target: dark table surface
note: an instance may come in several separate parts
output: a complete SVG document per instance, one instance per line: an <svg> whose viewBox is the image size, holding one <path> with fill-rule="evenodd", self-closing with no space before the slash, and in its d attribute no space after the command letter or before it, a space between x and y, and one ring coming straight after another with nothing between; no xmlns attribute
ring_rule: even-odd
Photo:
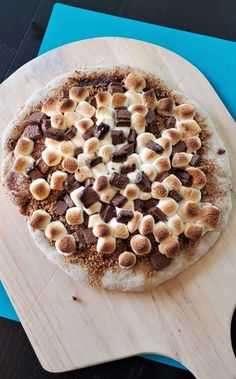
<svg viewBox="0 0 236 379"><path fill-rule="evenodd" d="M134 19L225 39L236 41L236 0L98 0L75 0L73 1L61 1L61 3L73 5L83 8ZM0 379L43 379L50 378L111 379L125 378L146 379L158 378L165 379L189 379L194 377L190 372L147 360L140 357L134 357L104 364L68 373L56 374L47 373L42 369L20 324L16 322L0 318ZM0 82L7 78L13 72L25 63L37 56L38 52L53 6L58 1L48 0L0 0ZM231 335L235 352L236 336L236 317L233 317Z"/></svg>

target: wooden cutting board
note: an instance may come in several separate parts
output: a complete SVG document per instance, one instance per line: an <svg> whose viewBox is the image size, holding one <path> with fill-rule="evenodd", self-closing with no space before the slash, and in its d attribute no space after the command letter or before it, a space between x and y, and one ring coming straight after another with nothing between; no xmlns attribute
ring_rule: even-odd
<svg viewBox="0 0 236 379"><path fill-rule="evenodd" d="M221 238L206 256L185 272L154 290L142 293L118 293L105 290L91 288L74 281L50 263L35 246L27 230L26 224L5 194L1 190L0 209L1 246L0 255L0 276L15 307L24 328L43 367L52 372L57 372L75 369L141 353L155 353L165 355L180 361L198 378L204 379L215 378L236 378L236 361L231 347L230 334L230 326L236 298L235 284L236 272L236 254L234 250L236 221L236 213L232 211L228 226ZM232 163L236 161L234 121L205 77L191 64L179 56L163 48L139 41L117 38L99 38L73 43L56 49L29 62L8 78L0 87L0 127L2 132L20 106L36 91L47 84L52 78L81 66L114 63L141 67L145 70L154 72L173 88L180 90L206 108L225 144ZM232 166L234 181L232 186L236 186L236 164ZM81 302L72 301L72 296L79 296Z"/></svg>

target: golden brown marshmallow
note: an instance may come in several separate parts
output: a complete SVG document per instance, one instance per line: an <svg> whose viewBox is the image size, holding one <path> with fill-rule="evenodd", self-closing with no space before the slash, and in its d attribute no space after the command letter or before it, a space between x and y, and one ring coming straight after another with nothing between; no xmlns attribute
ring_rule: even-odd
<svg viewBox="0 0 236 379"><path fill-rule="evenodd" d="M127 227L128 225L128 229L130 233L133 233L138 229L141 222L143 216L141 212L135 211L132 219L128 222Z"/></svg>
<svg viewBox="0 0 236 379"><path fill-rule="evenodd" d="M22 173L21 174L25 173L26 169L30 168L34 163L34 159L30 156L29 156L20 155L16 157L14 161L13 170L18 173Z"/></svg>
<svg viewBox="0 0 236 379"><path fill-rule="evenodd" d="M97 107L102 106L110 106L111 102L111 94L107 91L100 91L102 92L98 92L95 97L97 105Z"/></svg>
<svg viewBox="0 0 236 379"><path fill-rule="evenodd" d="M46 227L45 232L45 236L49 239L55 241L56 241L65 236L66 234L67 236L67 231L64 225L61 221L52 221L54 222L50 222Z"/></svg>
<svg viewBox="0 0 236 379"><path fill-rule="evenodd" d="M144 164L150 163L149 164L157 160L157 159L159 155L154 151L146 147L144 148L143 148L139 155L141 160ZM156 168L155 166L154 168Z"/></svg>
<svg viewBox="0 0 236 379"><path fill-rule="evenodd" d="M188 238L192 240L196 240L200 238L201 238L202 235L204 230L203 226L201 224L193 223L186 223L185 226L184 231L184 235Z"/></svg>
<svg viewBox="0 0 236 379"><path fill-rule="evenodd" d="M181 104L176 107L174 111L174 115L179 119L186 119L193 118L195 113L195 111L194 107L190 104Z"/></svg>
<svg viewBox="0 0 236 379"><path fill-rule="evenodd" d="M148 108L152 110L154 110L157 106L157 100L156 95L154 90L150 90L148 91L143 93L142 96L143 104Z"/></svg>
<svg viewBox="0 0 236 379"><path fill-rule="evenodd" d="M75 178L78 182L82 182L85 181L86 178L94 176L92 174L92 173L91 169L89 167L85 166L81 167L79 167L77 171L75 173Z"/></svg>
<svg viewBox="0 0 236 379"><path fill-rule="evenodd" d="M181 133L178 129L174 128L169 128L171 129L165 129L162 133L162 137L166 138L170 140L171 145L174 145L178 143L181 139Z"/></svg>
<svg viewBox="0 0 236 379"><path fill-rule="evenodd" d="M83 147L84 153L92 154L97 152L100 146L100 142L98 138L94 137L91 138L87 140L86 140Z"/></svg>
<svg viewBox="0 0 236 379"><path fill-rule="evenodd" d="M57 150L50 148L46 148L42 153L42 158L45 163L49 166L54 166L58 165L61 161L61 155Z"/></svg>
<svg viewBox="0 0 236 379"><path fill-rule="evenodd" d="M132 114L140 114L145 117L146 116L148 112L148 108L144 105L140 104L133 104L128 107L128 111Z"/></svg>
<svg viewBox="0 0 236 379"><path fill-rule="evenodd" d="M187 187L183 186L180 189L180 194L184 199L185 200L190 200L198 202L200 202L201 198L201 191L197 189L191 187Z"/></svg>
<svg viewBox="0 0 236 379"><path fill-rule="evenodd" d="M189 121L183 121L177 122L177 129L181 132L182 136L182 138L187 138L191 137L196 136L201 132L201 128L199 126L196 121L192 120L187 120Z"/></svg>
<svg viewBox="0 0 236 379"><path fill-rule="evenodd" d="M163 183L155 182L153 184L152 182L151 193L152 197L156 199L159 199L166 198L168 194L168 190L166 186Z"/></svg>
<svg viewBox="0 0 236 379"><path fill-rule="evenodd" d="M90 228L94 228L97 224L101 223L102 225L103 221L100 216L99 214L92 214L94 215L90 215L88 223L88 227Z"/></svg>
<svg viewBox="0 0 236 379"><path fill-rule="evenodd" d="M189 167L185 169L192 177L192 186L198 189L201 189L206 185L207 181L206 176L204 172L198 168L193 167Z"/></svg>
<svg viewBox="0 0 236 379"><path fill-rule="evenodd" d="M160 99L157 104L158 113L166 115L168 115L173 112L175 104L174 103L173 99L169 98L162 98L164 99Z"/></svg>
<svg viewBox="0 0 236 379"><path fill-rule="evenodd" d="M107 145L101 146L98 152L98 155L102 157L104 163L106 163L110 161L111 159L112 154L115 150L115 149L114 145L109 144Z"/></svg>
<svg viewBox="0 0 236 379"><path fill-rule="evenodd" d="M102 237L98 238L97 245L97 252L103 254L110 254L114 252L116 248L116 240L115 238L111 236L106 236L108 237Z"/></svg>
<svg viewBox="0 0 236 379"><path fill-rule="evenodd" d="M145 127L146 123L145 118L142 114L138 113L133 113L131 117L131 128L136 130L137 134L139 134L144 133L145 129Z"/></svg>
<svg viewBox="0 0 236 379"><path fill-rule="evenodd" d="M157 173L161 173L170 170L171 166L170 160L169 157L165 156L162 156L158 158L153 162L155 168L157 169Z"/></svg>
<svg viewBox="0 0 236 379"><path fill-rule="evenodd" d="M180 208L180 215L181 215L183 220L190 221L198 220L201 218L202 214L202 209L200 205L196 202L192 201L187 201L183 203Z"/></svg>
<svg viewBox="0 0 236 379"><path fill-rule="evenodd" d="M208 230L214 230L217 226L219 222L220 218L220 210L216 207L210 204L207 204L202 207L202 221L206 226Z"/></svg>
<svg viewBox="0 0 236 379"><path fill-rule="evenodd" d="M146 200L152 199L150 198L152 197L150 192L146 192L140 191L139 194L139 199L147 201Z"/></svg>
<svg viewBox="0 0 236 379"><path fill-rule="evenodd" d="M81 119L77 122L76 122L75 126L82 135L92 126L93 126L93 121L89 118L83 118Z"/></svg>
<svg viewBox="0 0 236 379"><path fill-rule="evenodd" d="M76 243L75 239L73 235L67 235L62 237L56 241L55 246L59 254L61 254L65 256L69 256L75 253L76 249Z"/></svg>
<svg viewBox="0 0 236 379"><path fill-rule="evenodd" d="M156 241L160 243L161 242L170 236L170 231L166 224L164 222L160 221L154 225L153 231L153 235L154 235Z"/></svg>
<svg viewBox="0 0 236 379"><path fill-rule="evenodd" d="M145 236L143 236L139 234L132 236L130 243L132 250L138 255L144 255L150 253L152 246L150 240Z"/></svg>
<svg viewBox="0 0 236 379"><path fill-rule="evenodd" d="M163 254L170 258L173 258L177 256L179 252L179 243L177 237L171 236L167 238L159 244L159 251Z"/></svg>
<svg viewBox="0 0 236 379"><path fill-rule="evenodd" d="M42 108L42 112L46 114L48 116L52 116L53 114L58 112L59 101L57 99L50 97L44 102Z"/></svg>
<svg viewBox="0 0 236 379"><path fill-rule="evenodd" d="M174 190L178 191L182 187L182 183L181 182L175 175L172 174L170 175L166 178L163 180L163 184L166 186L169 191Z"/></svg>
<svg viewBox="0 0 236 379"><path fill-rule="evenodd" d="M67 126L65 122L64 116L60 113L54 113L51 117L51 126L54 128L58 129L63 130L63 131L67 129Z"/></svg>
<svg viewBox="0 0 236 379"><path fill-rule="evenodd" d="M77 112L82 115L82 116L86 118L90 118L94 115L95 111L95 107L92 106L92 105L85 101L83 101L79 103L76 109L76 113Z"/></svg>
<svg viewBox="0 0 236 379"><path fill-rule="evenodd" d="M129 90L125 92L125 94L128 99L128 104L129 106L133 105L137 105L142 104L142 96L141 94L131 90Z"/></svg>
<svg viewBox="0 0 236 379"><path fill-rule="evenodd" d="M47 198L49 194L50 190L50 186L49 185L46 181L45 179L39 178L40 179L33 180L29 188L31 193L36 200L43 200Z"/></svg>
<svg viewBox="0 0 236 379"><path fill-rule="evenodd" d="M62 171L56 171L52 173L50 185L51 189L59 191L63 190L64 187L63 186L64 182L67 178L68 177L67 173L66 173Z"/></svg>
<svg viewBox="0 0 236 379"><path fill-rule="evenodd" d="M130 252L125 251L119 255L118 262L120 267L124 269L126 269L130 268L134 266L136 262L136 258L135 254L134 254Z"/></svg>
<svg viewBox="0 0 236 379"><path fill-rule="evenodd" d="M140 92L146 87L146 83L144 78L139 74L135 73L130 73L125 79L124 84L125 88L129 89L127 90L132 90L136 92Z"/></svg>
<svg viewBox="0 0 236 379"><path fill-rule="evenodd" d="M168 216L170 216L174 214L177 211L178 207L178 203L173 199L169 197L160 200L158 204L158 208L160 208L163 213Z"/></svg>
<svg viewBox="0 0 236 379"><path fill-rule="evenodd" d="M89 96L89 92L87 88L83 87L72 87L69 91L69 98L75 101L79 102L83 101Z"/></svg>
<svg viewBox="0 0 236 379"><path fill-rule="evenodd" d="M132 200L128 200L122 208L124 210L128 210L133 212L134 210L134 201ZM118 213L120 209L121 208L117 208Z"/></svg>
<svg viewBox="0 0 236 379"><path fill-rule="evenodd" d="M125 163L123 164L131 165L131 167L134 163L135 165L137 170L140 166L141 162L139 155L135 153L134 153L130 155L129 155Z"/></svg>
<svg viewBox="0 0 236 379"><path fill-rule="evenodd" d="M77 104L74 100L66 98L64 99L60 102L60 103L58 108L59 112L63 113L68 112L73 112Z"/></svg>
<svg viewBox="0 0 236 379"><path fill-rule="evenodd" d="M81 132L77 132L76 136L71 139L71 143L72 141L73 143L76 147L80 147L83 148L84 143L84 139L80 133Z"/></svg>
<svg viewBox="0 0 236 379"><path fill-rule="evenodd" d="M66 158L67 157L73 157L74 155L75 149L75 145L70 141L61 141L58 147L58 150L61 155Z"/></svg>
<svg viewBox="0 0 236 379"><path fill-rule="evenodd" d="M34 145L33 141L27 138L23 138L23 137L18 140L15 148L14 153L18 155L30 155L32 153L34 146Z"/></svg>
<svg viewBox="0 0 236 379"><path fill-rule="evenodd" d="M96 111L96 116L97 120L103 120L105 118L109 118L109 117L113 118L114 113L114 109L110 108L112 107L104 106L99 106Z"/></svg>
<svg viewBox="0 0 236 379"><path fill-rule="evenodd" d="M183 168L187 167L190 162L192 158L192 154L190 154L183 152L179 152L181 153L176 153L173 155L172 162L172 166L175 168Z"/></svg>
<svg viewBox="0 0 236 379"><path fill-rule="evenodd" d="M126 239L129 237L129 233L127 225L118 222L114 222L113 233L113 235L115 238Z"/></svg>
<svg viewBox="0 0 236 379"><path fill-rule="evenodd" d="M80 207L72 207L68 209L67 208L65 219L66 217L66 222L70 225L79 225L83 223L84 221L83 213L83 209Z"/></svg>
<svg viewBox="0 0 236 379"><path fill-rule="evenodd" d="M125 94L121 93L115 93L113 96L112 94L111 105L113 108L127 107L128 105L128 100Z"/></svg>
<svg viewBox="0 0 236 379"><path fill-rule="evenodd" d="M49 148L51 148L55 150L56 148L57 150L60 143L60 141L57 141L49 138L45 138L45 146Z"/></svg>
<svg viewBox="0 0 236 379"><path fill-rule="evenodd" d="M195 137L191 137L184 139L184 141L186 145L187 149L187 153L191 153L195 152L201 148L201 139L199 137L193 136Z"/></svg>
<svg viewBox="0 0 236 379"><path fill-rule="evenodd" d="M62 166L63 170L64 170L70 173L74 173L78 168L78 162L75 158L71 157L69 157L65 158L62 162Z"/></svg>
<svg viewBox="0 0 236 379"><path fill-rule="evenodd" d="M178 215L179 214L174 214L174 215L170 217L166 223L166 224L170 230L172 235L177 236L181 234L183 232L184 228L183 223L181 219Z"/></svg>
<svg viewBox="0 0 236 379"><path fill-rule="evenodd" d="M139 193L140 191L136 184L130 183L129 183L124 190L121 191L122 195L123 195L129 200L134 200L138 198L139 197Z"/></svg>
<svg viewBox="0 0 236 379"><path fill-rule="evenodd" d="M140 234L143 235L147 235L153 233L154 225L154 220L153 216L149 215L147 215L143 217L141 221L138 229Z"/></svg>
<svg viewBox="0 0 236 379"><path fill-rule="evenodd" d="M102 237L112 236L112 228L108 225L104 223L100 223L95 226L94 226L93 230L93 234L97 237L99 238Z"/></svg>
<svg viewBox="0 0 236 379"><path fill-rule="evenodd" d="M64 114L64 119L67 127L70 128L76 124L81 118L81 117L78 113L71 111L66 111Z"/></svg>
<svg viewBox="0 0 236 379"><path fill-rule="evenodd" d="M34 229L44 230L51 219L51 216L45 211L41 209L37 209L39 210L35 210L31 215L28 221L28 224Z"/></svg>

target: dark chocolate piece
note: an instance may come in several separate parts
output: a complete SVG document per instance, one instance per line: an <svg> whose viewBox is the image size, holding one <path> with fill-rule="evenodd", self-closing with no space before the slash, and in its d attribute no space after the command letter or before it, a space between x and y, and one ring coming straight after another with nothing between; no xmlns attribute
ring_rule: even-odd
<svg viewBox="0 0 236 379"><path fill-rule="evenodd" d="M100 156L97 156L90 158L85 161L86 165L90 168L92 168L101 163L102 163L102 158Z"/></svg>
<svg viewBox="0 0 236 379"><path fill-rule="evenodd" d="M71 198L67 193L64 197L64 201L67 205L68 208L74 207L74 204Z"/></svg>
<svg viewBox="0 0 236 379"><path fill-rule="evenodd" d="M157 143L153 141L151 141L147 143L146 146L146 147L155 152L159 154L162 154L164 150L162 146Z"/></svg>
<svg viewBox="0 0 236 379"><path fill-rule="evenodd" d="M159 136L160 132L160 130L158 124L156 120L155 120L151 122L147 124L146 124L145 128L145 132L151 133L155 135L156 137Z"/></svg>
<svg viewBox="0 0 236 379"><path fill-rule="evenodd" d="M28 138L32 140L36 140L41 137L41 131L39 126L37 125L28 125L25 129L22 135L22 137L24 137Z"/></svg>
<svg viewBox="0 0 236 379"><path fill-rule="evenodd" d="M149 214L151 214L154 218L156 222L161 221L162 221L166 220L166 216L158 207L154 207L150 209L149 210Z"/></svg>
<svg viewBox="0 0 236 379"><path fill-rule="evenodd" d="M84 140L87 140L93 137L94 137L95 132L96 128L96 126L94 125L88 129L83 135Z"/></svg>
<svg viewBox="0 0 236 379"><path fill-rule="evenodd" d="M86 243L88 246L94 244L96 244L97 240L97 238L94 234L93 235L92 228L88 228L83 231L84 239Z"/></svg>
<svg viewBox="0 0 236 379"><path fill-rule="evenodd" d="M46 116L43 112L35 112L31 114L28 118L28 123L31 125L40 125L42 122L44 118L45 120Z"/></svg>
<svg viewBox="0 0 236 379"><path fill-rule="evenodd" d="M81 251L86 249L86 244L83 231L78 231L71 234L74 236L74 237L77 244L77 249Z"/></svg>
<svg viewBox="0 0 236 379"><path fill-rule="evenodd" d="M217 152L220 156L221 155L225 153L226 152L225 149L221 148L219 148Z"/></svg>
<svg viewBox="0 0 236 379"><path fill-rule="evenodd" d="M104 138L110 129L110 126L102 122L101 124L97 125L95 130L95 134L94 134L96 138L98 138L100 140L104 139Z"/></svg>
<svg viewBox="0 0 236 379"><path fill-rule="evenodd" d="M185 152L187 151L187 147L185 143L183 141L179 141L178 143L173 146L172 147L172 155L175 155L173 154L181 152Z"/></svg>
<svg viewBox="0 0 236 379"><path fill-rule="evenodd" d="M173 190L171 190L170 192L169 190L168 196L172 198L178 203L183 200L183 198L177 191Z"/></svg>
<svg viewBox="0 0 236 379"><path fill-rule="evenodd" d="M156 205L160 202L158 201L160 200L152 198L150 199L145 201L144 199L142 207L143 210L147 210L156 206L158 206Z"/></svg>
<svg viewBox="0 0 236 379"><path fill-rule="evenodd" d="M45 131L51 127L51 123L50 119L43 119L41 126L42 132L45 133Z"/></svg>
<svg viewBox="0 0 236 379"><path fill-rule="evenodd" d="M119 162L117 163L124 162L127 160L127 154L124 150L123 152L121 149L113 153L112 154L112 158L111 158L113 162Z"/></svg>
<svg viewBox="0 0 236 379"><path fill-rule="evenodd" d="M112 144L115 145L120 144L124 142L125 142L125 136L123 131L121 130L114 130L111 135L112 139Z"/></svg>
<svg viewBox="0 0 236 379"><path fill-rule="evenodd" d="M95 203L99 201L99 197L97 193L94 189L90 187L86 187L80 194L80 199L83 204L85 208L88 208Z"/></svg>
<svg viewBox="0 0 236 379"><path fill-rule="evenodd" d="M72 126L71 128L67 130L64 134L64 140L68 141L69 140L70 140L76 136L77 132L77 130L75 126Z"/></svg>
<svg viewBox="0 0 236 379"><path fill-rule="evenodd" d="M164 172L157 174L157 175L155 179L155 181L161 182L170 175L170 172Z"/></svg>
<svg viewBox="0 0 236 379"><path fill-rule="evenodd" d="M126 244L125 244L124 240L120 239L116 239L116 249L114 253L119 255L123 252L127 250Z"/></svg>
<svg viewBox="0 0 236 379"><path fill-rule="evenodd" d="M154 111L149 109L147 115L146 114L145 119L147 123L147 124L152 123L154 120L155 122L156 116Z"/></svg>
<svg viewBox="0 0 236 379"><path fill-rule="evenodd" d="M145 171L140 171L142 172L138 172L135 179L135 182L140 189L144 192L150 192L151 190L151 183L148 177L144 172Z"/></svg>
<svg viewBox="0 0 236 379"><path fill-rule="evenodd" d="M126 109L116 109L115 114L115 120L116 126L130 127L131 125L131 115L129 111L125 108Z"/></svg>
<svg viewBox="0 0 236 379"><path fill-rule="evenodd" d="M81 147L76 147L74 152L76 156L82 153L83 153L83 148Z"/></svg>
<svg viewBox="0 0 236 379"><path fill-rule="evenodd" d="M66 202L61 200L60 199L56 205L56 215L61 216L65 214L67 209L68 209L68 206Z"/></svg>
<svg viewBox="0 0 236 379"><path fill-rule="evenodd" d="M40 178L43 178L44 176L42 172L34 165L33 166L27 169L26 171L26 175L30 177L32 181L33 180Z"/></svg>
<svg viewBox="0 0 236 379"><path fill-rule="evenodd" d="M101 191L108 187L108 178L106 176L102 175L103 176L99 176L97 179L96 183L97 191Z"/></svg>
<svg viewBox="0 0 236 379"><path fill-rule="evenodd" d="M193 166L198 166L200 162L200 155L196 153L195 154L194 153L190 162L190 165Z"/></svg>
<svg viewBox="0 0 236 379"><path fill-rule="evenodd" d="M36 165L38 168L42 173L42 174L46 174L50 167L43 161L42 157L41 157L37 159L36 164Z"/></svg>
<svg viewBox="0 0 236 379"><path fill-rule="evenodd" d="M176 121L175 117L169 116L171 117L167 117L165 120L165 126L167 129L172 128L174 128L176 123Z"/></svg>
<svg viewBox="0 0 236 379"><path fill-rule="evenodd" d="M134 143L136 146L136 143L137 133L135 129L131 129L128 137L128 143Z"/></svg>
<svg viewBox="0 0 236 379"><path fill-rule="evenodd" d="M64 137L64 131L62 131L62 130L50 127L51 128L46 129L44 133L44 137L47 138L48 138L58 141L62 141Z"/></svg>
<svg viewBox="0 0 236 379"><path fill-rule="evenodd" d="M108 204L103 204L102 207L100 214L101 218L106 222L109 222L112 218L116 217L116 211L114 207Z"/></svg>
<svg viewBox="0 0 236 379"><path fill-rule="evenodd" d="M126 197L119 193L118 193L111 199L110 203L115 207L121 208L125 205L128 200Z"/></svg>
<svg viewBox="0 0 236 379"><path fill-rule="evenodd" d="M126 153L127 157L128 156L134 153L135 148L135 144L133 143L129 143L125 145L122 148L117 151L118 154L118 152L122 152Z"/></svg>
<svg viewBox="0 0 236 379"><path fill-rule="evenodd" d="M188 187L192 185L192 179L191 175L186 172L186 171L181 170L177 170L176 169L175 174L179 179L183 185Z"/></svg>
<svg viewBox="0 0 236 379"><path fill-rule="evenodd" d="M128 177L124 174L120 174L116 172L113 172L110 178L110 184L117 188L122 189L124 189L126 187L129 182L129 181Z"/></svg>
<svg viewBox="0 0 236 379"><path fill-rule="evenodd" d="M80 187L80 183L76 180L74 174L72 174L68 176L64 183L64 189L68 192L70 193L71 192Z"/></svg>
<svg viewBox="0 0 236 379"><path fill-rule="evenodd" d="M85 179L84 184L85 187L89 186L93 186L94 182L95 182L95 178L93 177L89 177Z"/></svg>
<svg viewBox="0 0 236 379"><path fill-rule="evenodd" d="M125 210L121 210L118 214L116 218L117 222L123 223L126 224L133 218L133 212L131 211Z"/></svg>
<svg viewBox="0 0 236 379"><path fill-rule="evenodd" d="M171 259L166 257L166 256L160 253L155 253L157 252L150 254L150 262L151 266L155 271L159 271L170 265L171 261Z"/></svg>
<svg viewBox="0 0 236 379"><path fill-rule="evenodd" d="M120 167L120 173L123 174L127 174L136 170L136 168L135 164L131 164L133 165L124 165Z"/></svg>
<svg viewBox="0 0 236 379"><path fill-rule="evenodd" d="M134 202L134 207L135 211L138 211L142 213L143 211L143 209L144 201L140 199L135 199Z"/></svg>
<svg viewBox="0 0 236 379"><path fill-rule="evenodd" d="M116 93L122 93L124 92L123 89L122 83L116 82L110 82L107 88L108 92L110 92L112 95Z"/></svg>

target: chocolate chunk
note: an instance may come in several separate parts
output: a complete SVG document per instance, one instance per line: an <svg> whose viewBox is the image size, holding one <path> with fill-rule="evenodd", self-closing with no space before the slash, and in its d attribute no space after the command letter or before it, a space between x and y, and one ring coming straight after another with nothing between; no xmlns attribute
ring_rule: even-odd
<svg viewBox="0 0 236 379"><path fill-rule="evenodd" d="M125 145L122 148L117 151L118 152L122 152L126 153L127 157L128 156L134 153L135 148L135 144L133 143L129 143Z"/></svg>
<svg viewBox="0 0 236 379"><path fill-rule="evenodd" d="M183 185L188 187L192 185L192 179L191 175L186 172L186 171L181 170L177 170L176 169L175 174L179 179Z"/></svg>
<svg viewBox="0 0 236 379"><path fill-rule="evenodd" d="M43 119L41 126L42 132L45 133L45 131L51 127L51 123L50 119Z"/></svg>
<svg viewBox="0 0 236 379"><path fill-rule="evenodd" d="M96 128L95 124L94 126L90 127L83 135L84 140L87 140L93 137L94 137L95 132Z"/></svg>
<svg viewBox="0 0 236 379"><path fill-rule="evenodd" d="M50 167L43 161L42 157L41 157L36 161L36 165L38 168L42 173L42 174L46 174Z"/></svg>
<svg viewBox="0 0 236 379"><path fill-rule="evenodd" d="M126 224L133 218L133 212L131 211L125 210L121 210L116 218L117 222L123 223Z"/></svg>
<svg viewBox="0 0 236 379"><path fill-rule="evenodd" d="M150 254L150 263L152 267L155 271L159 271L163 269L169 265L170 265L171 261L171 259L166 257L166 256L160 253L154 253Z"/></svg>
<svg viewBox="0 0 236 379"><path fill-rule="evenodd" d="M68 141L69 140L70 140L76 136L77 132L77 130L75 126L72 126L71 128L67 130L64 134L64 140Z"/></svg>
<svg viewBox="0 0 236 379"><path fill-rule="evenodd" d="M131 125L131 115L129 111L125 108L126 109L116 109L115 114L115 120L116 126L130 127Z"/></svg>
<svg viewBox="0 0 236 379"><path fill-rule="evenodd" d="M43 174L34 164L33 166L27 169L26 171L26 175L30 177L33 180L40 178L43 178Z"/></svg>
<svg viewBox="0 0 236 379"><path fill-rule="evenodd" d="M165 126L167 129L170 128L174 128L176 123L176 121L175 117L169 116L171 117L167 117L165 120Z"/></svg>
<svg viewBox="0 0 236 379"><path fill-rule="evenodd" d="M92 168L101 163L102 163L102 158L100 156L96 156L91 158L90 158L86 160L85 161L86 165L90 168Z"/></svg>
<svg viewBox="0 0 236 379"><path fill-rule="evenodd" d="M81 147L76 147L74 152L76 156L82 153L83 153L83 148Z"/></svg>
<svg viewBox="0 0 236 379"><path fill-rule="evenodd" d="M155 135L157 138L160 134L160 130L156 120L148 124L146 124L145 128L145 132L151 133Z"/></svg>
<svg viewBox="0 0 236 379"><path fill-rule="evenodd" d="M95 203L99 201L99 197L97 193L94 189L90 187L86 187L81 193L80 195L80 199L83 204L85 208L88 208Z"/></svg>
<svg viewBox="0 0 236 379"><path fill-rule="evenodd" d="M120 174L116 172L113 172L110 178L110 184L117 188L122 189L124 189L126 187L129 182L129 181L128 177L124 174Z"/></svg>
<svg viewBox="0 0 236 379"><path fill-rule="evenodd" d="M103 204L102 207L100 214L101 218L106 222L109 222L112 218L116 217L116 211L114 207L108 204Z"/></svg>
<svg viewBox="0 0 236 379"><path fill-rule="evenodd" d="M225 149L221 148L219 148L217 152L220 156L221 155L225 153L226 152Z"/></svg>
<svg viewBox="0 0 236 379"><path fill-rule="evenodd" d="M95 182L95 178L93 177L89 177L85 179L84 184L85 187L89 186L93 186L94 182Z"/></svg>
<svg viewBox="0 0 236 379"><path fill-rule="evenodd" d="M155 181L161 182L170 175L170 172L164 172L157 174L157 175L155 179Z"/></svg>
<svg viewBox="0 0 236 379"><path fill-rule="evenodd" d="M94 96L90 96L85 100L94 107L96 108L97 105L96 100Z"/></svg>
<svg viewBox="0 0 236 379"><path fill-rule="evenodd" d="M144 201L140 199L135 199L134 202L134 207L135 211L138 211L142 213L143 209Z"/></svg>
<svg viewBox="0 0 236 379"><path fill-rule="evenodd" d="M173 146L172 147L172 155L175 155L173 154L181 152L185 152L187 151L187 147L185 143L183 141L179 141L178 143Z"/></svg>
<svg viewBox="0 0 236 379"><path fill-rule="evenodd" d="M110 203L115 207L121 208L125 205L128 200L126 197L119 193L118 193L112 198Z"/></svg>
<svg viewBox="0 0 236 379"><path fill-rule="evenodd" d="M166 216L158 207L154 207L150 209L149 210L149 214L151 214L154 218L156 222L161 221L162 221L166 220Z"/></svg>
<svg viewBox="0 0 236 379"><path fill-rule="evenodd" d="M83 231L84 239L86 243L88 246L94 244L96 244L97 240L97 238L94 234L93 235L92 228L88 228Z"/></svg>
<svg viewBox="0 0 236 379"><path fill-rule="evenodd" d="M147 210L156 206L158 206L156 205L160 202L159 201L158 199L151 198L151 199L144 201L143 200L142 208L143 210Z"/></svg>
<svg viewBox="0 0 236 379"><path fill-rule="evenodd" d="M96 137L100 140L104 139L104 138L110 129L110 126L102 122L102 123L96 126L95 131L95 135L94 133L95 137Z"/></svg>
<svg viewBox="0 0 236 379"><path fill-rule="evenodd" d="M171 190L170 192L169 190L168 196L172 198L178 203L183 200L183 198L177 191L173 190Z"/></svg>
<svg viewBox="0 0 236 379"><path fill-rule="evenodd" d="M102 175L103 176L99 176L97 179L96 184L97 191L101 191L107 188L108 186L108 178L106 176Z"/></svg>
<svg viewBox="0 0 236 379"><path fill-rule="evenodd" d="M133 165L125 165L120 167L120 173L122 174L126 174L132 172L136 170L136 168L135 164L131 164Z"/></svg>
<svg viewBox="0 0 236 379"><path fill-rule="evenodd" d="M148 177L144 172L145 171L140 171L142 172L138 172L135 179L135 182L140 189L144 192L150 192L151 190L151 183Z"/></svg>
<svg viewBox="0 0 236 379"><path fill-rule="evenodd" d="M86 249L86 244L83 231L78 231L71 234L74 236L75 240L77 243L77 249L81 251Z"/></svg>
<svg viewBox="0 0 236 379"><path fill-rule="evenodd" d="M116 239L116 249L114 253L118 254L118 255L127 250L126 244L125 244L124 240L120 239Z"/></svg>
<svg viewBox="0 0 236 379"><path fill-rule="evenodd" d="M123 93L124 91L123 92L123 87L121 83L117 82L113 82L109 83L109 84L107 88L108 92L109 92L113 95L115 93Z"/></svg>
<svg viewBox="0 0 236 379"><path fill-rule="evenodd" d="M162 154L164 150L162 146L157 143L153 141L151 141L147 143L146 146L146 147L155 152L159 154Z"/></svg>
<svg viewBox="0 0 236 379"><path fill-rule="evenodd" d="M127 159L127 153L125 151L119 150L113 153L112 154L112 158L111 158L113 162L125 162Z"/></svg>
<svg viewBox="0 0 236 379"><path fill-rule="evenodd" d="M191 162L190 160L190 165L193 166L198 166L200 162L200 157L199 155L195 153L192 157Z"/></svg>
<svg viewBox="0 0 236 379"><path fill-rule="evenodd" d="M147 124L152 123L154 120L155 122L156 117L155 112L149 109L147 115L146 114L145 119L147 123Z"/></svg>
<svg viewBox="0 0 236 379"><path fill-rule="evenodd" d="M64 131L62 131L62 130L50 127L51 128L46 129L44 133L44 137L52 139L58 141L62 141L64 137Z"/></svg>
<svg viewBox="0 0 236 379"><path fill-rule="evenodd" d="M67 193L64 197L64 201L67 205L68 208L74 207L74 204L71 198Z"/></svg>
<svg viewBox="0 0 236 379"><path fill-rule="evenodd" d="M68 176L64 183L64 189L68 192L70 193L71 192L80 187L80 183L76 180L74 174L72 174Z"/></svg>
<svg viewBox="0 0 236 379"><path fill-rule="evenodd" d="M38 125L30 125L26 127L22 135L22 137L24 137L28 138L32 140L36 140L41 137L41 133L40 128Z"/></svg>
<svg viewBox="0 0 236 379"><path fill-rule="evenodd" d="M135 129L131 129L128 137L128 143L134 143L136 146L136 143L137 133Z"/></svg>
<svg viewBox="0 0 236 379"><path fill-rule="evenodd" d="M45 120L46 115L42 112L35 112L31 114L28 118L28 123L31 125L40 125L42 122L44 118Z"/></svg>
<svg viewBox="0 0 236 379"><path fill-rule="evenodd" d="M115 145L120 144L124 142L125 142L125 136L123 131L121 130L114 130L111 135L112 139L112 144Z"/></svg>
<svg viewBox="0 0 236 379"><path fill-rule="evenodd" d="M61 200L56 204L56 215L61 216L65 214L67 209L68 209L68 206L66 202Z"/></svg>

